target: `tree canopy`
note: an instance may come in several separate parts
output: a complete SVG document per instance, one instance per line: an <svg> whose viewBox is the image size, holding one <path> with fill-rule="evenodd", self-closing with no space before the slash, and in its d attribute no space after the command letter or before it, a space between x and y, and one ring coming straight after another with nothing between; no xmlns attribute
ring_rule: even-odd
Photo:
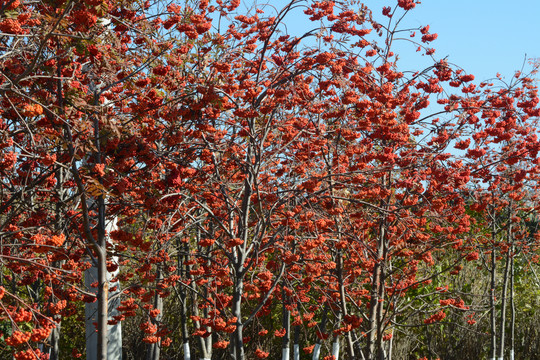
<svg viewBox="0 0 540 360"><path fill-rule="evenodd" d="M507 350L514 352L515 332L531 326L525 319L531 283L538 259L538 131L539 101L534 79L536 67L516 72L514 78L482 81L438 56L432 45L438 36L427 27L401 28L402 19L420 2L400 0L382 6L374 2L297 0L269 4L232 0L175 1L65 0L4 0L0 4L0 319L1 353L20 359L57 359L81 356L85 342L76 335L84 325L83 305L97 303L97 358L107 359L108 325L124 322L125 357L155 359L160 357L214 359L290 358L390 359L402 356L460 358L444 329L462 329L454 344L465 347L478 333L477 356L503 357ZM402 68L402 57L418 57L426 68ZM97 282L85 285L89 268L97 269ZM111 312L111 298L121 303Z"/></svg>

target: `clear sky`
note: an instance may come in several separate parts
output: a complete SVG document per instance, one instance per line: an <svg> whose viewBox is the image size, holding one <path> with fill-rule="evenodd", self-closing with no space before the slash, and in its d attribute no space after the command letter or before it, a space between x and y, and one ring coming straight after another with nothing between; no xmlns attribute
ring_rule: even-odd
<svg viewBox="0 0 540 360"><path fill-rule="evenodd" d="M448 55L448 61L464 69L469 73L474 74L477 80L487 80L495 77L498 72L506 78L513 76L514 72L521 69L525 59L540 57L540 0L422 0L422 2L406 14L402 28L430 25L430 31L439 34L438 39L429 45L436 49L435 58L440 60ZM423 65L433 63L420 64L414 47L409 46L404 48L398 46L397 51L400 55L400 70L421 70ZM298 9L285 20L288 28L297 34L301 34L310 24L301 13L302 9ZM397 6L397 0L363 0L379 20L385 19L381 14L383 6ZM278 7L291 0L271 0L269 3Z"/></svg>
<svg viewBox="0 0 540 360"><path fill-rule="evenodd" d="M448 61L463 68L468 72L473 74L480 80L492 78L499 72L506 77L511 77L516 70L520 70L525 58L540 57L540 0L423 0L420 4L406 15L407 24L413 26L430 25L430 31L439 34L438 39L431 44L436 49L435 58L442 58L448 56ZM376 11L374 6L382 7L386 1L366 0L366 5Z"/></svg>

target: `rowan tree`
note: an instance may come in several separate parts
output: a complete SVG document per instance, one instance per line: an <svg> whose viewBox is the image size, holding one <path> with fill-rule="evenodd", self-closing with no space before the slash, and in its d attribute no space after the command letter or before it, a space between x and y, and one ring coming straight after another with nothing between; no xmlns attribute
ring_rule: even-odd
<svg viewBox="0 0 540 360"><path fill-rule="evenodd" d="M368 304L362 327L363 333L367 335L367 343L361 344L362 335L348 340L349 357L361 353L368 359L383 356L383 340L387 334L394 310L400 308L401 298L410 290L422 284L427 278L418 277L418 264L421 260L428 266L433 264L431 252L449 247L457 241L460 233L468 230L467 216L457 219L464 211L464 203L459 194L467 183L469 173L447 152L453 140L460 136L466 125L459 107L469 100L467 96L454 96L451 101L443 91L443 84L453 81L470 81L471 76L462 76L443 61L434 63L432 67L414 74L411 79L398 70L399 63L392 52L398 20L385 26L371 19L369 24L385 45L363 40L369 29L357 33L354 29L343 28L342 32L359 38L348 43L350 49L342 51L348 58L348 62L331 61L328 71L324 73L324 93L332 96L331 103L320 116L326 125L327 141L321 153L319 167L324 174L314 192L320 200L317 207L326 214L333 251L336 257L334 264L343 262L343 253L361 263L366 284L355 291L356 297L345 296L348 287L358 284L358 269L349 268L354 275L332 275L340 283L334 288L328 286L329 298L335 298L348 324L336 327L338 332L347 333L352 322L358 323L358 319L348 314L346 302L352 301L351 306L359 310ZM433 97L441 104L453 101L455 108L445 109L447 117L440 120L432 115L425 115L425 110ZM421 28L422 42L427 43L437 37L426 28ZM352 283L346 284L339 278L350 278ZM391 18L397 13L384 11ZM424 48L426 54L431 54L432 49ZM322 247L322 253L332 252Z"/></svg>
<svg viewBox="0 0 540 360"><path fill-rule="evenodd" d="M506 246L516 246L520 237L528 238L512 219L533 207L519 201L536 180L538 143L532 119L538 114L536 89L529 78L517 75L516 82L500 90L486 83L475 85L474 77L444 61L436 61L430 44L438 36L427 27L400 29L402 16L417 5L411 0L372 10L354 1L290 1L280 8L255 4L247 11L239 1L125 2L110 0L24 3L15 0L1 3L1 167L0 233L2 242L1 316L14 328L6 343L17 348L16 358L46 357L35 348L82 302L98 301L99 359L107 358L107 325L136 316L149 359L158 359L163 348L177 340L172 329L178 329L182 339L173 345L189 359L190 343L198 340L198 357L267 358L279 345L286 360L293 330L295 349L301 336L314 359L326 355L325 340L332 339L331 356L338 356L342 336L349 358L379 359L391 356L393 332L410 317L428 325L444 319L449 308L465 311L467 304L429 283L441 273L459 273L461 259L475 260L481 240L471 235L477 223L467 206L487 216L509 209L512 215L492 225L506 230ZM395 46L403 33L429 64L425 69L402 69ZM118 316L108 317L108 273L119 269L122 290ZM84 288L82 271L93 264L98 268L97 297ZM307 18L307 31L295 35L285 27L301 10ZM485 206L489 193L507 195L490 214ZM173 316L165 304L173 298L181 303L179 316ZM58 356L58 326L50 341L53 359ZM515 250L509 249L506 254L509 274ZM118 229L107 234L107 226L117 220ZM445 268L433 266L442 258L449 259ZM502 252L502 242L491 253Z"/></svg>
<svg viewBox="0 0 540 360"><path fill-rule="evenodd" d="M109 256L110 249L105 232L106 224L118 215L118 198L111 198L114 193L129 184L130 176L143 175L142 180L154 174L141 169L139 160L144 156L139 145L152 148L142 134L123 149L123 157L116 156L117 146L124 139L131 139L142 124L133 121L137 115L125 112L128 104L142 94L135 91L130 80L137 74L145 72L168 45L159 41L157 29L143 15L150 10L150 4L123 4L106 1L88 2L33 2L28 4L10 0L2 4L2 135L7 141L3 148L2 175L2 229L8 250L3 256L18 273L26 272L24 281L17 285L36 284L35 296L41 297L44 309L56 305L55 311L44 310L34 319L51 327L44 317L58 314L66 300L93 301L92 296L83 289L80 283L89 256L98 268L99 278L97 299L100 305L98 320L100 358L106 358L108 286L106 271L116 266ZM156 106L153 102L140 102L140 109ZM13 345L23 345L29 341L23 335ZM10 299L24 306L14 290ZM22 358L30 356L32 350L15 354ZM20 261L33 266L20 268ZM32 298L27 306L36 309ZM63 244L67 251L57 251ZM39 342L37 335L33 341Z"/></svg>
<svg viewBox="0 0 540 360"><path fill-rule="evenodd" d="M490 275L490 313L491 325L490 332L491 338L490 357L504 356L505 348L506 313L508 298L508 286L512 282L513 264L524 239L530 238L521 217L535 216L535 196L530 196L531 190L535 188L535 176L538 160L537 127L533 117L538 115L538 101L536 88L531 85L531 80L528 74L516 73L515 77L506 85L501 78L497 79L502 85L497 92L485 90L486 98L481 110L481 120L475 117L476 133L472 136L475 148L467 150L467 157L471 158L473 177L475 181L476 200L471 207L475 210L483 212L486 218L485 223L490 230L486 246L490 255L488 268ZM505 262L502 273L501 294L497 296L498 280L498 260L504 256ZM496 320L496 308L500 302L500 320ZM512 325L516 314L512 312ZM513 338L510 345L513 353Z"/></svg>

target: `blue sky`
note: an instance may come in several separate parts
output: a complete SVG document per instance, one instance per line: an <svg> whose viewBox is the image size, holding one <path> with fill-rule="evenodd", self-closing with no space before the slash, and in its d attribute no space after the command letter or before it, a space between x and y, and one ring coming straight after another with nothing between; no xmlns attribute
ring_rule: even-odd
<svg viewBox="0 0 540 360"><path fill-rule="evenodd" d="M442 58L448 55L448 60L476 76L478 80L482 80L494 77L498 71L505 77L511 77L515 70L519 70L522 66L525 58L540 57L540 0L424 0L406 15L407 23L413 26L430 25L430 31L438 33L439 38L431 44L437 49L435 54L436 58ZM367 6L372 6L376 3L385 3L376 1L366 1Z"/></svg>
<svg viewBox="0 0 540 360"><path fill-rule="evenodd" d="M430 31L439 34L438 39L429 45L436 49L435 58L441 59L447 56L450 62L464 69L469 73L474 74L477 80L487 80L495 77L498 72L506 78L512 77L515 71L522 68L525 58L540 57L540 0L422 0L422 2L406 14L402 28L430 25ZM433 63L426 60L424 65L413 47L409 46L393 48L400 54L401 63L400 70L419 70ZM285 21L288 29L296 35L302 34L311 25L301 13L302 9L296 9ZM380 21L384 19L381 14L383 6L397 6L397 0L362 0ZM278 8L291 0L272 0L268 3Z"/></svg>

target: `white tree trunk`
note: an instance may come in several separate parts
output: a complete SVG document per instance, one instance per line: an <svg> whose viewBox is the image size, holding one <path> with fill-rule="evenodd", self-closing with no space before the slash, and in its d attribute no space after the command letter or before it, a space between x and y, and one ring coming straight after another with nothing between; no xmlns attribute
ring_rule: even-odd
<svg viewBox="0 0 540 360"><path fill-rule="evenodd" d="M334 356L334 360L339 360L339 358L340 346L339 341L336 340L333 344L332 347L332 355Z"/></svg>
<svg viewBox="0 0 540 360"><path fill-rule="evenodd" d="M97 352L97 335L96 328L94 324L97 320L98 301L91 303L86 303L85 307L86 343L86 360L96 360L98 355ZM108 335L107 360L122 360L122 348L121 323L117 324L108 326ZM109 300L108 309L109 319L118 314L117 308L120 304L120 297L114 296L120 292L120 284L117 282L109 284L109 288L117 287L115 291L109 293L109 299L115 297L114 300ZM98 280L98 273L96 265L92 263L92 267L85 271L85 285L89 292L97 293L98 289L90 285ZM109 233L117 228L116 219L107 224L106 230ZM118 274L118 270L113 273L107 273L107 279L110 280ZM114 258L111 260L115 261L118 259Z"/></svg>
<svg viewBox="0 0 540 360"><path fill-rule="evenodd" d="M282 360L289 360L290 358L290 353L289 348L282 348Z"/></svg>
<svg viewBox="0 0 540 360"><path fill-rule="evenodd" d="M299 344L294 344L294 349L293 360L300 360L300 355Z"/></svg>
<svg viewBox="0 0 540 360"><path fill-rule="evenodd" d="M184 356L184 360L191 360L190 349L189 343L185 343L183 344Z"/></svg>
<svg viewBox="0 0 540 360"><path fill-rule="evenodd" d="M313 355L312 360L319 360L320 356L321 343L317 343L313 351Z"/></svg>

